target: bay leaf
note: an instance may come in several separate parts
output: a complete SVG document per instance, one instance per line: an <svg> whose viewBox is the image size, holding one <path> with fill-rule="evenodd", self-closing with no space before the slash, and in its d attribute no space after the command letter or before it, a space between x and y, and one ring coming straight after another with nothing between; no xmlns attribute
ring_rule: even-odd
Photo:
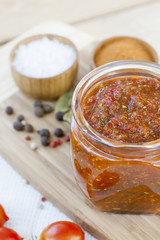
<svg viewBox="0 0 160 240"><path fill-rule="evenodd" d="M66 112L63 116L63 120L68 122L71 123L72 114L72 110L70 108L70 111Z"/></svg>
<svg viewBox="0 0 160 240"><path fill-rule="evenodd" d="M70 110L71 109L71 105L72 101L73 91L70 91L64 94L57 100L55 108L55 113L59 112L63 112L64 113Z"/></svg>

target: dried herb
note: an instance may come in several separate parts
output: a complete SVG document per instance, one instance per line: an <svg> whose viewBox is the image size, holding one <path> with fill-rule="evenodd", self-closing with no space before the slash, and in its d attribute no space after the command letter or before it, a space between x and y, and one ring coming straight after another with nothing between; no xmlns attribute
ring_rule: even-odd
<svg viewBox="0 0 160 240"><path fill-rule="evenodd" d="M66 93L59 98L56 104L55 111L55 113L59 112L63 112L64 113L70 110L72 101L73 91L70 91Z"/></svg>
<svg viewBox="0 0 160 240"><path fill-rule="evenodd" d="M69 121L67 122L71 123L72 112L71 109L63 115L63 120L65 121Z"/></svg>
<svg viewBox="0 0 160 240"><path fill-rule="evenodd" d="M73 94L73 91L70 91L66 93L59 98L56 104L55 111L56 114L61 113L62 116L64 121L68 121L70 124L71 120L72 113L71 110L71 106Z"/></svg>

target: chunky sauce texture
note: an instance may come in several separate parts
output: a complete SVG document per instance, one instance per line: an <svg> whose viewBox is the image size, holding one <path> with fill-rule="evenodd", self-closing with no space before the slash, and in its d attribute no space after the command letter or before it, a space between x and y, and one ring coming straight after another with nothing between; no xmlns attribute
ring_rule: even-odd
<svg viewBox="0 0 160 240"><path fill-rule="evenodd" d="M160 138L160 82L156 80L151 78L137 77L124 77L110 80L98 85L86 96L82 107L84 116L90 125L97 131L103 135L109 138L114 139L126 143L140 143L152 141Z"/></svg>
<svg viewBox="0 0 160 240"><path fill-rule="evenodd" d="M132 154L128 154L127 150L124 150L123 154L114 151L110 148L103 150L103 145L93 143L92 139L87 138L73 120L72 125L72 156L75 175L78 184L84 193L97 207L103 211L108 211L130 213L158 213L160 209L160 159L159 152L152 152L148 156L143 149L140 155L134 156L134 149ZM154 79L146 77L134 77L123 77L101 83L96 86L89 92L85 96L81 106L86 121L99 133L111 139L117 140L126 143L140 143L152 141L160 138L160 83Z"/></svg>

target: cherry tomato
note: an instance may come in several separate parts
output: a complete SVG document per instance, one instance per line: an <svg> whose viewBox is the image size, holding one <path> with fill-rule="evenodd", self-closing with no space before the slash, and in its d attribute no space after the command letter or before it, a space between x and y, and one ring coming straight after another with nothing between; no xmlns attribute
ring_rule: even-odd
<svg viewBox="0 0 160 240"><path fill-rule="evenodd" d="M58 221L60 222L56 222L50 225L44 229L40 237L40 240L84 240L84 233L79 226L74 223L66 221Z"/></svg>
<svg viewBox="0 0 160 240"><path fill-rule="evenodd" d="M0 239L3 240L21 240L24 239L20 237L14 230L4 227L0 227Z"/></svg>
<svg viewBox="0 0 160 240"><path fill-rule="evenodd" d="M1 204L0 207L0 226L2 226L5 222L9 220L9 218L6 214Z"/></svg>

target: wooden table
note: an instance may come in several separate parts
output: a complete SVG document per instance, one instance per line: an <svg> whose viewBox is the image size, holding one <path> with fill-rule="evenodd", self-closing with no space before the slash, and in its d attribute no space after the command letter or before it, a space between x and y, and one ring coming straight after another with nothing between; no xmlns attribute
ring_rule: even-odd
<svg viewBox="0 0 160 240"><path fill-rule="evenodd" d="M143 39L153 46L159 55L160 49L160 32L159 34L160 19L159 15L160 9L160 0L80 0L82 1L74 0L25 0L21 1L15 0L0 0L0 45L4 45L8 41L26 31L35 25L47 20L60 20L69 23L78 29L87 33L97 40L111 37L117 35L125 35L137 37ZM7 85L7 83L1 83L0 94L0 101L5 94L7 95L9 91L11 92L14 84ZM0 76L6 71L1 67ZM3 64L2 60L1 64Z"/></svg>
<svg viewBox="0 0 160 240"><path fill-rule="evenodd" d="M22 0L24 1L16 0L0 0L0 42L3 43L20 34L35 25L47 20L55 20L55 19L69 23L99 38L108 37L111 35L122 35L122 34L138 36L142 38L147 38L151 43L156 44L156 40L160 37L160 33L158 36L158 30L160 18L159 19L160 4L158 0L80 0L82 1L74 0Z"/></svg>

